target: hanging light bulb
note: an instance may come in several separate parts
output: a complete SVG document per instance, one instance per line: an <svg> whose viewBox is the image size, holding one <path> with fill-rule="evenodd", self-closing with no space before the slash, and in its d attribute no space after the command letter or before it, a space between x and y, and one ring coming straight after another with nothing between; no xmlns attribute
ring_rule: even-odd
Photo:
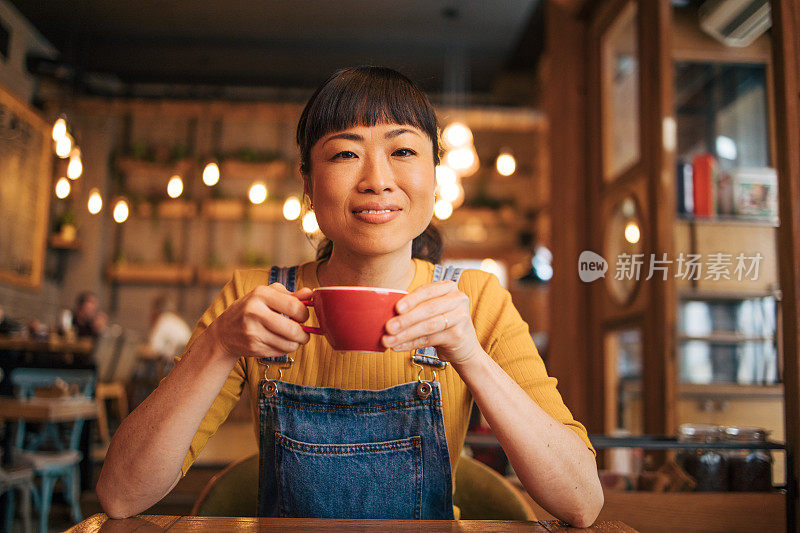
<svg viewBox="0 0 800 533"><path fill-rule="evenodd" d="M251 187L249 191L249 198L250 202L257 205L263 203L266 199L268 195L268 191L266 185L262 182L259 181L254 183Z"/></svg>
<svg viewBox="0 0 800 533"><path fill-rule="evenodd" d="M503 176L510 176L515 172L516 168L516 161L514 157L511 153L507 152L502 152L497 158L495 164L498 173Z"/></svg>
<svg viewBox="0 0 800 533"><path fill-rule="evenodd" d="M449 218L453 213L453 209L452 205L448 202L443 200L438 200L434 206L434 215L440 220L445 220Z"/></svg>
<svg viewBox="0 0 800 533"><path fill-rule="evenodd" d="M183 190L183 183L181 177L178 175L173 175L169 181L167 187L167 191L168 195L172 198L178 198L182 194Z"/></svg>
<svg viewBox="0 0 800 533"><path fill-rule="evenodd" d="M313 234L319 230L319 226L314 212L310 211L303 216L302 223L302 227L304 232L308 234Z"/></svg>
<svg viewBox="0 0 800 533"><path fill-rule="evenodd" d="M436 171L436 182L438 186L442 186L449 183L455 183L458 181L458 177L454 170L448 166L443 164L441 164L436 166L435 173Z"/></svg>
<svg viewBox="0 0 800 533"><path fill-rule="evenodd" d="M113 210L113 216L114 220L118 223L122 223L126 221L129 215L129 207L127 201L124 199L119 199L116 203Z"/></svg>
<svg viewBox="0 0 800 533"><path fill-rule="evenodd" d="M66 122L64 118L58 118L54 123L52 130L52 140L57 141L67 134L67 127Z"/></svg>
<svg viewBox="0 0 800 533"><path fill-rule="evenodd" d="M72 137L68 134L63 134L56 142L55 152L58 157L63 159L68 157L72 151L73 145Z"/></svg>
<svg viewBox="0 0 800 533"><path fill-rule="evenodd" d="M448 149L452 149L465 146L471 144L473 140L473 135L468 126L460 122L452 122L442 130L442 137Z"/></svg>
<svg viewBox="0 0 800 533"><path fill-rule="evenodd" d="M290 196L285 202L283 208L283 215L286 220L291 221L296 220L300 215L302 208L301 204L298 198L294 196Z"/></svg>
<svg viewBox="0 0 800 533"><path fill-rule="evenodd" d="M69 158L69 162L67 168L67 177L72 180L78 179L81 175L83 170L80 149L76 147L72 149Z"/></svg>
<svg viewBox="0 0 800 533"><path fill-rule="evenodd" d="M55 187L55 194L59 199L63 199L67 197L70 193L71 188L69 180L64 177L62 177L57 180Z"/></svg>
<svg viewBox="0 0 800 533"><path fill-rule="evenodd" d="M466 146L448 151L444 156L446 164L454 170L457 175L464 177L474 174L479 167L479 163L476 151L473 146Z"/></svg>
<svg viewBox="0 0 800 533"><path fill-rule="evenodd" d="M202 179L205 185L209 186L209 187L214 185L219 182L220 176L220 170L218 164L215 162L209 162L205 167L203 171Z"/></svg>
<svg viewBox="0 0 800 533"><path fill-rule="evenodd" d="M461 193L460 183L456 182L446 183L438 187L438 194L440 199L452 204L457 200Z"/></svg>
<svg viewBox="0 0 800 533"><path fill-rule="evenodd" d="M625 238L629 243L634 244L638 243L640 239L640 231L639 227L637 223L632 221L625 226L624 232Z"/></svg>
<svg viewBox="0 0 800 533"><path fill-rule="evenodd" d="M99 213L102 209L103 203L102 198L97 188L93 188L90 193L87 203L87 207L89 212L94 215Z"/></svg>

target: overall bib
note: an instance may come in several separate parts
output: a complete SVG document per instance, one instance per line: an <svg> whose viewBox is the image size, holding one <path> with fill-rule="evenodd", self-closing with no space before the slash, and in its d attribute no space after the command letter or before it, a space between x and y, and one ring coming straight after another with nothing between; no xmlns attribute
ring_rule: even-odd
<svg viewBox="0 0 800 533"><path fill-rule="evenodd" d="M419 367L418 380L377 391L304 386L280 381L282 369L277 379L268 379L266 372L270 365L286 368L294 361L287 356L258 359L266 367L258 398L259 430L259 482L258 515L270 517L379 518L392 519L453 519L451 467L443 421L440 384L435 381L435 370L447 365L439 360L433 347L414 351L410 363ZM282 282L290 292L295 290L297 267L285 268L272 267L269 283ZM462 269L436 265L433 281L449 279L457 282ZM433 379L425 382L421 376L425 367L433 369Z"/></svg>

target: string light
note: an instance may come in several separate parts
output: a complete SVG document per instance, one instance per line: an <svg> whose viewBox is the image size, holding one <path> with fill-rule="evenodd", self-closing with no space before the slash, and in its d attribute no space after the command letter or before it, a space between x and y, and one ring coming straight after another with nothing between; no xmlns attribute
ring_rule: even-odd
<svg viewBox="0 0 800 533"><path fill-rule="evenodd" d="M102 198L97 188L93 188L90 193L87 203L87 207L89 212L94 215L99 213L102 209L103 203Z"/></svg>
<svg viewBox="0 0 800 533"><path fill-rule="evenodd" d="M205 167L203 171L202 179L205 185L209 186L209 187L214 185L219 182L220 176L220 170L218 164L214 162L209 162Z"/></svg>
<svg viewBox="0 0 800 533"><path fill-rule="evenodd" d="M516 161L513 155L507 152L503 152L497 157L496 162L496 168L498 173L503 176L510 176L515 172L516 168Z"/></svg>
<svg viewBox="0 0 800 533"><path fill-rule="evenodd" d="M72 180L78 179L82 174L83 169L80 150L79 148L75 147L71 152L69 158L69 162L67 168L67 177Z"/></svg>
<svg viewBox="0 0 800 533"><path fill-rule="evenodd" d="M69 180L64 177L62 177L57 180L55 187L55 194L59 199L63 199L67 197L70 193L71 188Z"/></svg>
<svg viewBox="0 0 800 533"><path fill-rule="evenodd" d="M72 150L73 146L73 142L69 134L65 134L56 141L55 153L58 157L63 159L68 157Z"/></svg>
<svg viewBox="0 0 800 533"><path fill-rule="evenodd" d="M319 230L319 226L314 212L310 211L303 216L302 223L302 227L304 232L308 234L313 234Z"/></svg>
<svg viewBox="0 0 800 533"><path fill-rule="evenodd" d="M254 182L249 191L249 198L250 202L256 205L261 204L265 201L268 195L268 191L266 185L262 182Z"/></svg>
<svg viewBox="0 0 800 533"><path fill-rule="evenodd" d="M434 215L440 220L445 220L449 218L453 213L453 209L452 205L448 201L440 200L435 203L434 208Z"/></svg>
<svg viewBox="0 0 800 533"><path fill-rule="evenodd" d="M122 223L126 221L129 215L129 207L127 202L125 199L121 199L116 202L114 207L113 214L114 221L118 223Z"/></svg>
<svg viewBox="0 0 800 533"><path fill-rule="evenodd" d="M52 129L52 140L57 141L67 134L67 127L66 122L64 118L58 118L55 122Z"/></svg>
<svg viewBox="0 0 800 533"><path fill-rule="evenodd" d="M458 177L454 170L446 165L441 164L436 166L435 172L436 174L436 181L437 185L441 187L446 184L452 183L454 184L458 181Z"/></svg>
<svg viewBox="0 0 800 533"><path fill-rule="evenodd" d="M300 215L302 208L300 201L295 196L290 196L285 202L283 208L283 215L286 220L291 221L296 220Z"/></svg>
<svg viewBox="0 0 800 533"><path fill-rule="evenodd" d="M173 175L169 181L167 187L167 191L168 195L172 198L178 198L182 194L183 190L183 183L181 177L178 175Z"/></svg>
<svg viewBox="0 0 800 533"><path fill-rule="evenodd" d="M442 135L443 140L447 147L450 149L461 147L471 144L473 140L473 135L468 126L460 122L453 122L444 128Z"/></svg>

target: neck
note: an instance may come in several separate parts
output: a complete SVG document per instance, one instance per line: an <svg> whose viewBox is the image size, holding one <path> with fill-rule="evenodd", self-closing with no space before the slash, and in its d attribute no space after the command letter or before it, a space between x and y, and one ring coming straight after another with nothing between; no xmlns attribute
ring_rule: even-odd
<svg viewBox="0 0 800 533"><path fill-rule="evenodd" d="M406 290L413 280L415 272L415 265L411 257L410 243L408 249L385 255L377 256L365 256L346 251L340 251L334 246L331 257L318 265L317 276L320 286L364 286Z"/></svg>

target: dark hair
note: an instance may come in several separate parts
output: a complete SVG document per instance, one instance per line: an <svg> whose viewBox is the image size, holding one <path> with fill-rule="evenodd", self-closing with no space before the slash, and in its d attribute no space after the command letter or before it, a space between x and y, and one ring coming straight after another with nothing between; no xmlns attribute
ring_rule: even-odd
<svg viewBox="0 0 800 533"><path fill-rule="evenodd" d="M300 171L305 180L310 172L310 152L315 143L328 133L339 131L358 125L371 126L381 123L393 123L414 126L425 132L431 141L433 149L433 165L439 165L438 121L435 112L426 95L415 83L402 74L389 68L373 66L359 66L342 69L335 72L315 91L302 112L297 129L297 141L300 151ZM435 227L429 225L424 232L414 239L412 245L412 256L436 263L442 258L442 239ZM317 260L327 259L331 255L333 243L325 238L320 244L317 253Z"/></svg>
<svg viewBox="0 0 800 533"><path fill-rule="evenodd" d="M76 298L76 308L82 307L85 303L91 299L96 299L97 297L95 293L91 291L81 291Z"/></svg>

